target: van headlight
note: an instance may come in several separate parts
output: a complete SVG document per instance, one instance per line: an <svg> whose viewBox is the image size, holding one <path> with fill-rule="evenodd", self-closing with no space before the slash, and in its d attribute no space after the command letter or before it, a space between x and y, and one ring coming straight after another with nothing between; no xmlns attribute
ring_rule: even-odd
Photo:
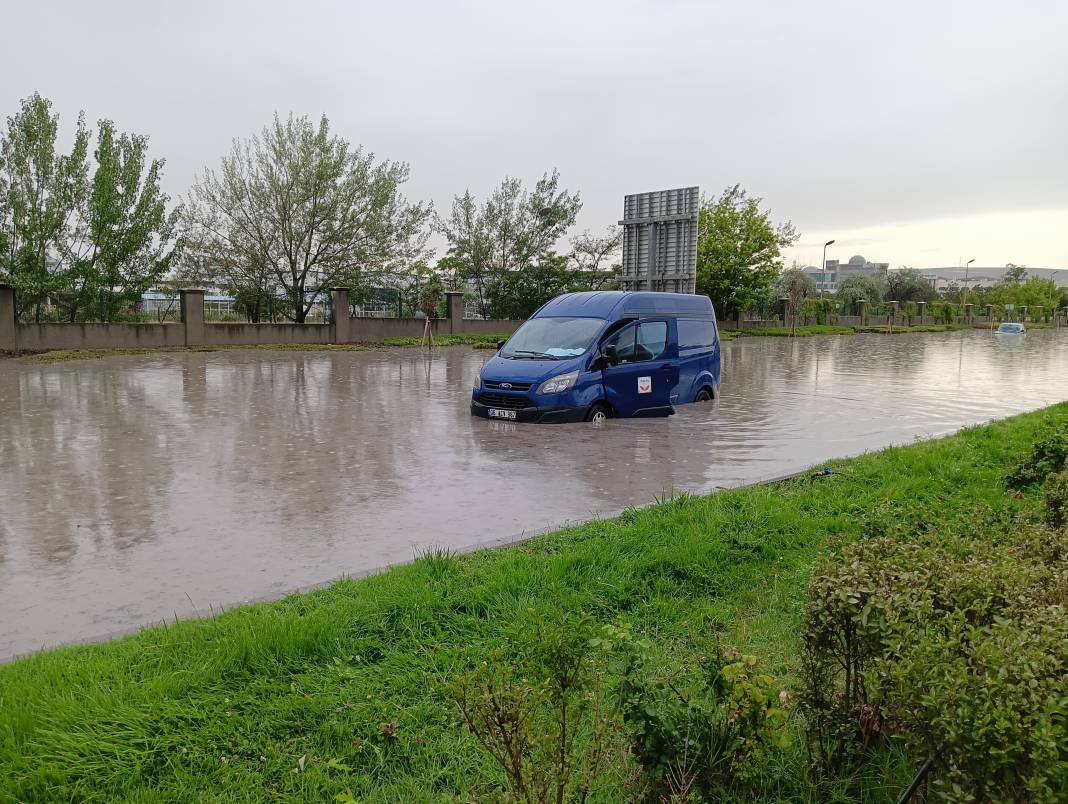
<svg viewBox="0 0 1068 804"><path fill-rule="evenodd" d="M580 372L577 370L553 377L547 380L540 385L537 391L538 394L557 394L562 393L570 389L575 383Z"/></svg>

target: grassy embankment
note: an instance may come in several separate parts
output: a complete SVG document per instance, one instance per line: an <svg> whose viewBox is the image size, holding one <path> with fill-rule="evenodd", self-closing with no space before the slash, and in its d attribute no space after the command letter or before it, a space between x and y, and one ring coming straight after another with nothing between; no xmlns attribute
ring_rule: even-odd
<svg viewBox="0 0 1068 804"><path fill-rule="evenodd" d="M1039 427L1068 411L1068 403L949 437L830 463L834 474L674 501L551 533L510 548L462 555L432 554L383 574L272 603L244 606L213 618L154 628L116 642L51 650L0 668L0 800L329 800L351 789L359 801L471 800L485 796L502 777L465 728L442 686L510 638L564 612L586 611L600 621L626 624L649 636L669 666L692 659L713 640L761 656L761 665L789 686L795 670L804 586L823 548L903 518L935 525L980 501L1002 510L1032 504L1008 494L1001 484L1007 466L1027 449ZM816 784L807 772L801 740L776 754L738 798L768 801L892 801L914 769L901 755L888 751L861 776ZM599 778L599 800L621 800L618 775L610 770Z"/></svg>

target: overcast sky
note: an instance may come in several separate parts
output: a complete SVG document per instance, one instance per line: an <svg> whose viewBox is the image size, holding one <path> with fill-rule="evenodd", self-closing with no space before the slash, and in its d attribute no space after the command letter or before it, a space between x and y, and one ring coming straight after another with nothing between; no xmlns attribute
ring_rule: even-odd
<svg viewBox="0 0 1068 804"><path fill-rule="evenodd" d="M815 264L823 240L837 238L828 256L846 259L855 252L895 266L956 265L960 257L985 265L1068 266L1068 3L1050 1L745 2L671 0L436 2L352 2L41 0L6 7L4 44L0 49L0 112L7 117L35 89L52 100L68 134L79 109L150 137L152 154L166 158L165 185L173 197L183 197L196 172L219 161L233 139L259 131L275 112L329 116L335 131L387 158L410 162L409 197L430 199L443 211L465 187L482 197L507 174L531 181L554 166L585 201L578 227L599 230L619 219L624 193L696 184L709 194L737 182L764 199L777 219L791 218L803 235L790 257Z"/></svg>

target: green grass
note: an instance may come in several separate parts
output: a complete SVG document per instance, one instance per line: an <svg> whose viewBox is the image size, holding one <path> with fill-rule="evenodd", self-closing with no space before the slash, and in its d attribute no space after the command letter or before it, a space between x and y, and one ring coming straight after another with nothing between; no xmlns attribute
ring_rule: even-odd
<svg viewBox="0 0 1068 804"><path fill-rule="evenodd" d="M788 337L792 335L803 337L822 335L852 335L854 330L850 327L830 325L797 326L792 332L789 326L747 329L741 332L745 336L757 336Z"/></svg>
<svg viewBox="0 0 1068 804"><path fill-rule="evenodd" d="M463 727L442 685L536 620L582 610L600 620L630 623L675 662L691 658L713 639L762 656L762 665L789 685L796 664L804 585L823 547L895 519L934 523L980 501L999 508L1029 505L1007 494L1000 483L1008 464L1025 450L1042 424L1068 413L1068 403L949 437L830 463L834 474L673 501L555 532L510 548L455 555L437 552L379 575L270 603L244 606L212 618L153 628L119 641L51 650L0 668L0 800L205 801L330 800L348 789L365 802L473 800L484 797L501 776ZM801 742L767 760L758 779L739 798L762 801L892 801L908 780L913 762L899 751L883 751L858 775L817 785L807 776ZM624 795L609 772L600 800L620 800Z"/></svg>
<svg viewBox="0 0 1068 804"><path fill-rule="evenodd" d="M507 333L500 334L463 334L434 336L434 342L435 346L469 345L478 348L495 348L497 341L506 340L511 336ZM380 339L377 343L384 346L419 346L423 344L423 337L398 337Z"/></svg>
<svg viewBox="0 0 1068 804"><path fill-rule="evenodd" d="M184 352L212 352L242 350L313 352L328 351L361 351L365 348L354 344L260 344L226 346L206 345L183 347L141 347L98 349L77 349L55 350L33 355L28 358L31 362L53 363L77 360L96 359L117 356L137 356L161 353Z"/></svg>
<svg viewBox="0 0 1068 804"><path fill-rule="evenodd" d="M33 362L51 363L119 356L135 356L175 352L211 352L235 350L288 351L311 352L338 351L361 351L372 345L391 346L417 346L422 344L422 338L415 337L385 338L370 344L268 344L227 346L205 345L185 347L140 347L101 349L77 349L55 350L32 355L26 358ZM498 340L505 340L510 336L505 334L473 335L471 334L434 336L435 346L469 345L479 349L493 349Z"/></svg>
<svg viewBox="0 0 1068 804"><path fill-rule="evenodd" d="M890 328L886 325L859 326L852 328L858 333L892 334L913 333L936 333L969 329L969 325L959 324L926 324L924 325L894 325Z"/></svg>

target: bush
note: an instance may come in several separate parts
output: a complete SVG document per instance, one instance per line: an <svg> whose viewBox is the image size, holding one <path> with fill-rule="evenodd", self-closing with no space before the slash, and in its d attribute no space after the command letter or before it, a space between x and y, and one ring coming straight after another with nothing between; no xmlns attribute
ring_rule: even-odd
<svg viewBox="0 0 1068 804"><path fill-rule="evenodd" d="M503 771L511 799L532 804L586 800L611 750L610 735L620 732L608 703L602 678L593 660L592 623L588 618L565 618L556 624L534 617L535 624L523 640L496 652L490 659L453 684L450 690L470 731Z"/></svg>
<svg viewBox="0 0 1068 804"><path fill-rule="evenodd" d="M1017 463L1006 478L1006 483L1010 488L1019 490L1035 485L1043 483L1048 476L1068 468L1068 419L1051 427L1035 442L1029 455Z"/></svg>
<svg viewBox="0 0 1068 804"><path fill-rule="evenodd" d="M922 756L934 756L936 767L930 784L934 794L945 800L1057 801L1068 788L1068 693L1063 680L1068 668L1068 618L1063 610L1068 591L1068 535L978 509L943 531L884 536L850 545L835 559L817 569L809 586L803 637L802 687L800 696L811 754L825 769L837 770L862 758L867 748L888 735L900 735Z"/></svg>
<svg viewBox="0 0 1068 804"><path fill-rule="evenodd" d="M715 792L737 780L750 779L757 761L772 746L785 747L788 743L786 696L769 676L758 671L756 656L739 654L732 649L708 651L693 664L680 666L668 674L652 672L648 641L633 638L626 630L606 626L603 641L624 658L618 683L621 714L630 734L631 752L641 765L646 799L661 801L684 801L695 792L714 799Z"/></svg>
<svg viewBox="0 0 1068 804"><path fill-rule="evenodd" d="M637 761L637 773L631 775L634 799L683 801L698 791L706 795L749 777L759 758L771 747L787 744L785 697L770 676L757 671L757 658L732 651L711 651L694 662L662 673L650 642L619 626L595 627L591 618L566 616L555 623L534 616L530 627L449 688L470 731L502 770L511 800L530 802L582 801L592 794L591 787L612 757L625 771Z"/></svg>
<svg viewBox="0 0 1068 804"><path fill-rule="evenodd" d="M1068 469L1047 476L1043 489L1043 495L1046 513L1046 521L1052 528L1061 529L1068 527Z"/></svg>

